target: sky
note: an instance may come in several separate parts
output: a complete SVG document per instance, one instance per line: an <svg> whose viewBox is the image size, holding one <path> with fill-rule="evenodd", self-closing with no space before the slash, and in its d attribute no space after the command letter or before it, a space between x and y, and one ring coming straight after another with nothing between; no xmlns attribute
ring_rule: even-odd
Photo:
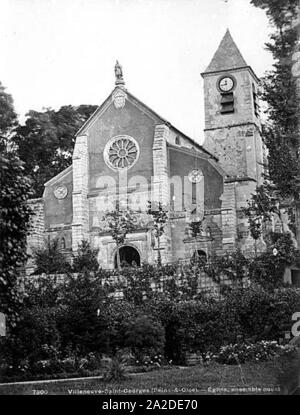
<svg viewBox="0 0 300 415"><path fill-rule="evenodd" d="M201 143L203 139L204 118L203 97L203 83L200 73L205 70L228 27L245 60L260 77L272 66L272 58L264 45L271 31L265 12L252 6L249 0L162 0L0 0L0 80L13 97L16 110L23 122L29 109L38 110L50 107L56 109L63 105L101 104L114 88L114 67L116 59L122 64L126 88L135 96L183 132Z"/></svg>

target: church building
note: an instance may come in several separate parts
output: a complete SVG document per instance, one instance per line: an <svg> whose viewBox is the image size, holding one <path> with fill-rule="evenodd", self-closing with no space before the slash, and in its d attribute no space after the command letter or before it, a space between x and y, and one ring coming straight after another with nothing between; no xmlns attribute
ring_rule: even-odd
<svg viewBox="0 0 300 415"><path fill-rule="evenodd" d="M257 93L258 78L251 67L247 64L227 29L227 31L207 68L202 75L204 83L205 125L203 146L197 143L151 109L126 89L122 68L117 61L115 68L115 88L78 132L74 148L72 165L46 183L43 198L30 201L35 213L32 234L28 237L29 251L57 237L61 248L68 255L75 253L82 240L88 240L92 247L100 249L98 259L101 267L111 269L116 266L116 245L108 229L104 216L106 211L113 209L117 200L121 206L135 212L136 226L133 232L129 233L120 251L120 259L130 264L155 263L160 248L162 263L190 260L196 253L209 258L238 248L247 253L253 252L253 241L249 234L247 220L242 214L241 209L262 180L263 150ZM168 220L158 248L153 232L151 220L146 213L148 200L155 202L159 201L168 209ZM194 221L202 221L202 231L195 237L191 233L189 224Z"/></svg>

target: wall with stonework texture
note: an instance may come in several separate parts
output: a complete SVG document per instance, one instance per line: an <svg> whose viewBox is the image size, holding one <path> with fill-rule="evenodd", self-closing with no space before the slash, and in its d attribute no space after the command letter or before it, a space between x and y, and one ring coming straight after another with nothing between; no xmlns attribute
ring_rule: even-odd
<svg viewBox="0 0 300 415"><path fill-rule="evenodd" d="M223 247L222 242L222 220L220 211L216 210L214 215L211 211L205 211L205 218L203 222L203 237L200 236L196 241L189 236L188 227L189 218L185 215L179 215L170 221L171 225L172 255L172 261L189 260L192 256L196 249L205 251L208 257L211 257L215 255L221 255Z"/></svg>
<svg viewBox="0 0 300 415"><path fill-rule="evenodd" d="M258 123L257 117L255 116L254 111L252 91L252 83L256 84L255 80L247 68L242 69L235 69L228 71L228 74L234 77L236 81L236 86L233 91L234 97L234 103L235 113L221 114L220 110L221 108L220 102L221 100L221 95L218 89L218 84L220 77L224 77L227 72L212 74L214 75L204 75L204 88L205 110L205 129L225 127L226 126L244 123Z"/></svg>
<svg viewBox="0 0 300 415"><path fill-rule="evenodd" d="M205 131L205 147L208 149L219 158L219 162L229 176L233 176L250 177L259 181L261 177L262 168L261 164L263 160L262 143L260 134L255 125L226 127L220 129Z"/></svg>
<svg viewBox="0 0 300 415"><path fill-rule="evenodd" d="M27 202L32 210L33 214L31 218L31 226L30 233L27 237L27 253L30 257L26 265L26 273L31 273L34 269L34 264L32 256L34 249L42 247L44 244L44 240L45 236L44 231L45 224L44 219L44 202L42 198L38 199L33 199Z"/></svg>

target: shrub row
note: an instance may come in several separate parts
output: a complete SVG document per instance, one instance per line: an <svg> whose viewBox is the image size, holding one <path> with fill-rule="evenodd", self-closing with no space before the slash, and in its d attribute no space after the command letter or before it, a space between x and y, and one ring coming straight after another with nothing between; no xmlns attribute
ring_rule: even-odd
<svg viewBox="0 0 300 415"><path fill-rule="evenodd" d="M203 355L208 352L214 353L224 346L242 341L254 343L263 340L277 340L283 337L285 331L290 331L292 324L292 314L300 310L300 293L295 288L281 289L271 292L255 286L244 289L233 289L220 300L200 295L196 299L166 298L163 293L156 293L143 301L135 301L136 295L130 300L115 300L91 273L87 272L69 280L68 284L58 287L46 281L44 285L32 286L27 292L19 323L9 334L2 346L4 361L17 370L21 362L25 362L34 373L36 362L46 360L68 362L68 359L81 359L93 353L100 358L104 355L113 355L120 349L129 348L134 356L135 362L155 361L156 356L162 356L161 361L184 363L187 352L198 352Z"/></svg>

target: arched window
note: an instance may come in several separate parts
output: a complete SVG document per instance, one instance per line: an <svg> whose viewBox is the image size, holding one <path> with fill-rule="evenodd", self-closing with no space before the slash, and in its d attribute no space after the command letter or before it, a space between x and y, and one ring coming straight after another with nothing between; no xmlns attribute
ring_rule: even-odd
<svg viewBox="0 0 300 415"><path fill-rule="evenodd" d="M181 144L180 139L179 135L178 137L177 135L175 139L175 144L178 145L180 145Z"/></svg>
<svg viewBox="0 0 300 415"><path fill-rule="evenodd" d="M66 242L64 237L62 238L61 239L60 245L61 249L66 249Z"/></svg>

